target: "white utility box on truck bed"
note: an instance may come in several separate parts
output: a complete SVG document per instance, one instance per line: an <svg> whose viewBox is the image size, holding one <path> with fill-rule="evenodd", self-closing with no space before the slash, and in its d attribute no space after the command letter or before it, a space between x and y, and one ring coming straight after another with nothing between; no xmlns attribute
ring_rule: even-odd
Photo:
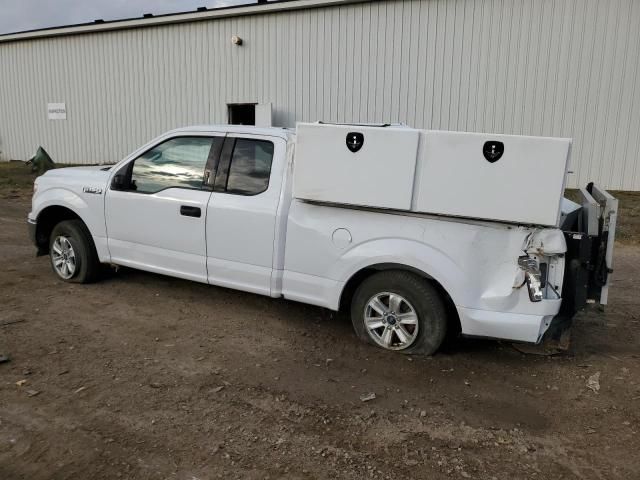
<svg viewBox="0 0 640 480"><path fill-rule="evenodd" d="M571 143L569 139L438 131L418 130L400 126L351 126L313 123L298 125L294 193L296 198L314 201L399 210L536 225L558 226Z"/></svg>
<svg viewBox="0 0 640 480"><path fill-rule="evenodd" d="M419 157L415 185L413 210L448 215L538 225L559 226L561 198L563 198L571 143L570 139L437 131L422 132L424 144Z"/></svg>
<svg viewBox="0 0 640 480"><path fill-rule="evenodd" d="M562 198L570 140L417 130L399 126L300 124L297 130L235 126L198 126L171 131L151 141L113 166L54 169L36 179L28 224L39 254L50 254L52 269L62 280L83 283L97 279L100 263L125 266L229 288L298 301L334 310L348 309L358 337L382 348L407 353L434 353L448 330L459 330L462 334L537 343L557 325L566 325L587 302L606 303L611 265L617 201L593 184L583 189L581 206Z"/></svg>
<svg viewBox="0 0 640 480"><path fill-rule="evenodd" d="M349 125L307 124L300 123L297 127L296 160L294 175L294 194L296 198L334 203L404 210L411 210L414 178L420 138L420 131L404 127L392 126L381 128L363 126L355 130ZM364 141L358 144L359 137Z"/></svg>

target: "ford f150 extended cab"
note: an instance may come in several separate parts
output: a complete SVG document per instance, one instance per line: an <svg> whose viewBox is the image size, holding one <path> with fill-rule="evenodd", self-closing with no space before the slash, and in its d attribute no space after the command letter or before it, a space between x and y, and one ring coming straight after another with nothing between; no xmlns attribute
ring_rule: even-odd
<svg viewBox="0 0 640 480"><path fill-rule="evenodd" d="M563 199L570 141L524 137L420 131L398 126L332 125L300 124L296 130L234 126L203 126L174 130L157 138L114 165L54 169L36 179L28 224L39 254L49 254L54 273L62 280L83 283L97 280L101 264L130 267L195 281L349 312L359 338L383 348L408 353L435 353L449 330L458 329L462 334L537 343L554 322L566 322L588 302L606 303L617 205L612 196L592 185L581 191L582 205Z"/></svg>

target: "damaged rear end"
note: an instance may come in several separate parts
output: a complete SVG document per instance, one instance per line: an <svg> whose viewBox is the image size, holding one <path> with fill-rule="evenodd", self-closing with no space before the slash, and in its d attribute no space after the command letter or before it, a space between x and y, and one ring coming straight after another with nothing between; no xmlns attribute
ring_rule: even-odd
<svg viewBox="0 0 640 480"><path fill-rule="evenodd" d="M546 292L550 288L561 293L562 301L560 311L553 321L545 336L545 342L550 343L553 347L565 349L569 346L569 332L575 315L589 305L607 305L613 264L613 253L618 206L618 200L602 188L592 183L579 190L578 203L563 198L562 213L560 227L563 232L566 244L566 252L564 256L561 290L557 290L558 286L549 271L544 272L545 268L540 269L540 281L545 284Z"/></svg>

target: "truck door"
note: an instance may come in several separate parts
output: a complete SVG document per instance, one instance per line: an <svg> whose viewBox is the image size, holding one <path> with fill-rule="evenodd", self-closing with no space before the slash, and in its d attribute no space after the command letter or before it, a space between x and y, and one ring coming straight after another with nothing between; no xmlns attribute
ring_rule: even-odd
<svg viewBox="0 0 640 480"><path fill-rule="evenodd" d="M207 207L206 234L208 283L266 295L270 295L278 208L280 201L286 154L286 142L283 138L261 135L229 133L226 138L213 184L213 191Z"/></svg>
<svg viewBox="0 0 640 480"><path fill-rule="evenodd" d="M110 254L113 262L117 264L207 283L205 230L206 208L212 192L205 182L206 171L214 162L214 157L219 156L224 140L224 135L188 135L165 139L123 166L114 174L105 201L105 216Z"/></svg>

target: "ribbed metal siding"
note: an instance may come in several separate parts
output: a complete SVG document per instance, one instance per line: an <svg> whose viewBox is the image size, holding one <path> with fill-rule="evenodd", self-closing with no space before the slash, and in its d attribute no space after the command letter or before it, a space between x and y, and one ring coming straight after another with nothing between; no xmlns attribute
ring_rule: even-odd
<svg viewBox="0 0 640 480"><path fill-rule="evenodd" d="M275 125L293 126L297 120L321 120L343 122L401 122L427 128L573 137L571 187L595 180L610 188L640 190L639 152L640 148L640 3L636 0L401 0L372 2L333 7L0 44L0 148L8 158L27 159L41 143L57 161L76 163L114 162L144 142L168 129L189 124L227 122L227 102L273 102ZM46 103L66 101L68 121L49 121L46 117ZM229 40L234 33L244 38L244 45L236 48Z"/></svg>

